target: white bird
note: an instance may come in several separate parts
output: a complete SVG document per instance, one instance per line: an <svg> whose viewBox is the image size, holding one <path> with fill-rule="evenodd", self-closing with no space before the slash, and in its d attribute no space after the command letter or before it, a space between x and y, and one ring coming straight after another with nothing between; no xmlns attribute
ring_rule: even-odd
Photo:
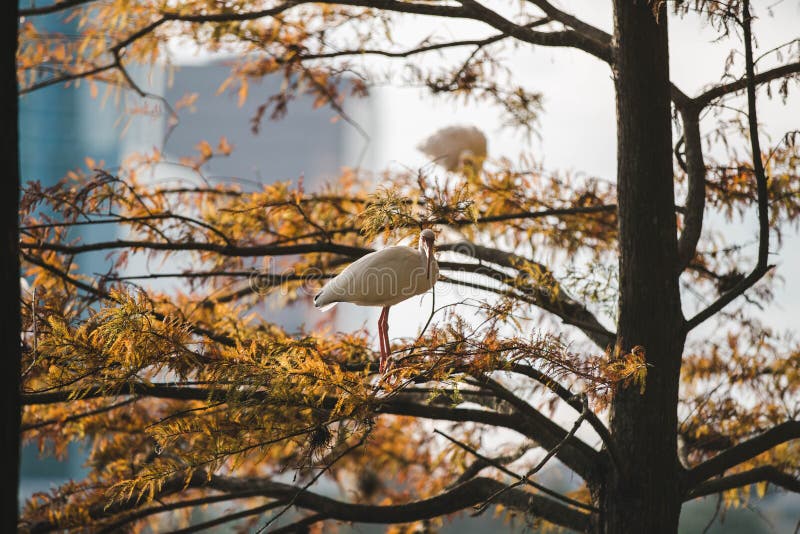
<svg viewBox="0 0 800 534"><path fill-rule="evenodd" d="M438 265L433 255L435 234L431 229L425 229L420 233L418 249L406 246L392 246L366 255L349 265L338 275L329 281L315 297L314 302L316 307L326 309L341 301L363 306L378 306L382 308L378 323L381 355L379 372L384 373L389 354L388 315L390 307L416 295L423 294L433 287L438 277Z"/></svg>
<svg viewBox="0 0 800 534"><path fill-rule="evenodd" d="M418 145L417 149L425 154L448 171L456 171L470 164L476 172L480 171L487 154L487 140L484 134L477 128L473 126L450 126L439 130Z"/></svg>

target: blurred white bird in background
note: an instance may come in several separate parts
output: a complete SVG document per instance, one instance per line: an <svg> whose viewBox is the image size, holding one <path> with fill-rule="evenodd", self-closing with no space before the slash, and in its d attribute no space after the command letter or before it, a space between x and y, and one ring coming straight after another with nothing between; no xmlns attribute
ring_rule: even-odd
<svg viewBox="0 0 800 534"><path fill-rule="evenodd" d="M438 277L438 264L433 256L435 234L431 229L425 229L420 233L418 249L406 246L392 246L368 254L349 265L338 275L329 281L314 298L315 306L324 310L339 302L347 302L362 306L378 306L382 308L378 323L381 356L379 371L384 374L389 354L388 321L389 308L411 297L425 293L433 287Z"/></svg>
<svg viewBox="0 0 800 534"><path fill-rule="evenodd" d="M440 129L418 145L417 149L422 152L442 167L449 171L459 171L470 165L475 173L480 171L487 156L487 138L478 128L471 126L454 125Z"/></svg>

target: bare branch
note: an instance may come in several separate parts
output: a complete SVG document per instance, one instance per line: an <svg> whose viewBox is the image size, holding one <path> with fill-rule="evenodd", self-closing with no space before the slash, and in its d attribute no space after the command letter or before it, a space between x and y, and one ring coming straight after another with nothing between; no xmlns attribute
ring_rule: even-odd
<svg viewBox="0 0 800 534"><path fill-rule="evenodd" d="M747 75L746 81L748 108L748 117L753 167L757 185L757 197L759 228L758 262L748 276L743 279L729 291L720 296L717 300L686 322L686 331L691 330L720 311L728 304L743 293L761 279L772 268L768 265L769 243L769 203L767 181L763 165L758 130L756 99L751 29L751 16L749 10L749 0L744 0L743 7L743 21L746 69Z"/></svg>
<svg viewBox="0 0 800 534"><path fill-rule="evenodd" d="M521 41L542 46L573 47L584 51L609 64L613 64L613 52L610 42L603 43L574 30L547 32L539 32L527 29L505 18L496 12L489 9L475 0L462 0L463 9L470 14L470 18L484 22L509 35Z"/></svg>
<svg viewBox="0 0 800 534"><path fill-rule="evenodd" d="M267 504L255 507L224 515L220 517L200 523L184 528L171 531L171 534L189 534L204 531L212 527L220 525L243 518L261 514L275 508L275 503L269 503Z"/></svg>
<svg viewBox="0 0 800 534"><path fill-rule="evenodd" d="M250 490L240 493L228 493L206 496L194 499L171 502L155 506L141 508L109 524L105 525L97 534L112 534L115 532L120 532L122 527L149 516L184 508L202 506L214 503L260 496L259 492ZM263 506L261 512L275 508L284 503L281 501L274 501ZM193 525L194 528L200 525Z"/></svg>
<svg viewBox="0 0 800 534"><path fill-rule="evenodd" d="M686 160L685 164L688 182L688 190L685 206L686 210L683 227L678 244L678 272L682 271L688 266L695 254L697 244L701 235L704 215L705 201L705 188L706 168L703 158L702 143L699 124L699 109L693 106L680 108L684 132L684 141L686 153Z"/></svg>
<svg viewBox="0 0 800 534"><path fill-rule="evenodd" d="M561 290L555 293L548 288L540 286L537 281L531 281L530 285L524 288L513 286L518 290L526 292L537 306L561 318L565 323L577 326L596 344L603 349L615 343L615 335L607 330L587 308L570 297L565 291ZM548 275L550 271L547 267L512 253L467 242L438 246L438 250L452 250L479 260L494 263L503 267L518 269L525 265L534 265L544 275Z"/></svg>
<svg viewBox="0 0 800 534"><path fill-rule="evenodd" d="M476 512L481 513L493 502L498 499L505 493L528 482L531 477L543 468L550 459L557 454L562 447L573 437L582 423L588 410L588 405L585 405L582 412L567 435L552 448L548 451L546 455L517 482L511 485L501 489L489 496L480 506L476 506Z"/></svg>
<svg viewBox="0 0 800 534"><path fill-rule="evenodd" d="M336 463L354 450L361 447L368 437L368 432L364 432L356 443L352 444L345 449L339 452L316 473L308 482L298 489L298 492L286 503L285 507L271 518L262 528L258 530L256 534L259 534L289 510L293 506L300 495L306 491Z"/></svg>
<svg viewBox="0 0 800 534"><path fill-rule="evenodd" d="M313 54L304 54L298 57L302 60L309 60L326 59L359 55L377 55L392 58L405 58L410 56L444 49L468 46L474 46L478 48L482 48L510 37L507 33L500 33L493 36L483 39L462 40L439 43L412 48L404 51L392 51L380 49L365 49L343 50L332 52ZM548 17L524 25L525 28L532 28L549 23L552 20Z"/></svg>
<svg viewBox="0 0 800 534"><path fill-rule="evenodd" d="M800 480L791 475L780 470L773 466L764 466L716 479L709 480L699 484L688 493L685 500L690 500L736 488L746 486L760 482L767 482L793 492L800 493Z"/></svg>
<svg viewBox="0 0 800 534"><path fill-rule="evenodd" d="M198 23L221 22L229 22L255 20L274 16L294 7L311 3L370 8L402 13L455 18L471 18L461 6L455 6L415 3L405 2L397 0L289 0L273 8L249 12L231 12L200 14L186 14L175 12L164 12L164 19Z"/></svg>
<svg viewBox="0 0 800 534"><path fill-rule="evenodd" d="M468 445L435 428L434 433L441 435L454 444L470 453L478 459L470 468L477 465L481 469L489 466L494 467L505 474L513 478L521 481L569 505L575 506L591 512L595 512L600 511L595 507L575 500L560 494L534 481L530 480L515 473L503 465L502 460L494 459L487 457ZM459 483L469 480L471 476L459 481Z"/></svg>
<svg viewBox="0 0 800 534"><path fill-rule="evenodd" d="M99 0L62 0L46 6L25 8L19 8L19 15L25 17L44 15L53 13L98 1Z"/></svg>
<svg viewBox="0 0 800 534"><path fill-rule="evenodd" d="M476 383L494 392L500 399L504 400L516 408L516 413L512 414L512 418L516 421L523 434L537 442L541 447L554 452L559 460L587 481L596 480L603 467L603 456L579 438L570 434L565 430L498 382L485 376L476 377Z"/></svg>
<svg viewBox="0 0 800 534"><path fill-rule="evenodd" d="M584 406L580 395L573 394L566 388L540 371L530 366L514 363L511 367L511 371L517 373L522 374L537 381L549 389L570 406L579 413L583 412ZM619 469L623 465L621 457L615 442L608 429L598 417L595 413L590 410L586 413L586 419L601 439L612 460L613 464Z"/></svg>
<svg viewBox="0 0 800 534"><path fill-rule="evenodd" d="M692 103L700 109L705 107L718 98L747 89L748 83L748 75L736 81L716 86L704 92L692 99ZM794 74L800 73L800 62L786 64L760 73L752 78L757 86L758 85Z"/></svg>
<svg viewBox="0 0 800 534"><path fill-rule="evenodd" d="M611 47L612 37L607 33L581 20L570 14L558 9L546 0L527 0L531 3L537 6L549 17L569 27L603 45Z"/></svg>
<svg viewBox="0 0 800 534"><path fill-rule="evenodd" d="M305 490L293 486L264 479L236 479L225 477L212 476L208 486L224 491L240 491L244 489L260 489L263 496L282 499L296 495L295 506L313 511L331 519L350 522L388 524L405 523L437 517L468 508L484 500L493 493L505 487L501 482L487 478L475 478L434 497L404 504L378 506L342 502ZM516 489L507 492L497 501L501 504L527 513L531 513L555 524L580 531L584 530L588 524L588 515L545 497Z"/></svg>
<svg viewBox="0 0 800 534"><path fill-rule="evenodd" d="M313 514L311 515L285 526L271 531L271 534L297 534L309 532L308 527L327 518L322 514Z"/></svg>
<svg viewBox="0 0 800 534"><path fill-rule="evenodd" d="M688 471L687 476L688 485L691 489L706 479L723 473L728 469L753 458L778 445L796 439L800 439L800 421L794 420L782 423L752 438L737 444L714 457L696 466Z"/></svg>
<svg viewBox="0 0 800 534"><path fill-rule="evenodd" d="M431 498L397 505L365 505L341 501L320 495L303 488L262 478L239 478L213 475L197 470L189 477L177 476L163 483L156 496L161 497L181 492L190 488L206 488L233 494L254 494L284 502L288 499L294 499L295 506L315 512L325 518L349 522L387 524L405 523L437 517L463 510L483 501L491 495L506 487L496 480L487 478L475 478ZM498 503L525 513L533 514L555 524L582 532L588 525L589 515L569 507L549 498L516 489L506 491L497 499ZM90 508L88 516L96 519L110 516L134 509L143 504L136 494L109 505L101 503ZM61 528L48 519L31 526L31 531L46 532ZM275 503L270 503L264 507L273 507Z"/></svg>
<svg viewBox="0 0 800 534"><path fill-rule="evenodd" d="M119 239L114 241L98 242L79 245L67 245L59 243L45 242L36 243L22 241L19 247L24 250L47 250L71 255L103 250L126 249L139 250L144 249L166 251L192 251L213 252L226 256L246 257L265 256L280 256L311 253L319 253L328 252L358 258L372 251L371 249L325 242L283 246L270 244L264 245L239 246L225 245L215 243L189 242L168 242L125 240Z"/></svg>

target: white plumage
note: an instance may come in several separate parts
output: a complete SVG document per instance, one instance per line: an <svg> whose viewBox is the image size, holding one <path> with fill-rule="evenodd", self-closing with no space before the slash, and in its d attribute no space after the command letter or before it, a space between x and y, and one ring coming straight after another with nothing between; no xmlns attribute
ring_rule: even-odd
<svg viewBox="0 0 800 534"><path fill-rule="evenodd" d="M388 332L388 312L390 307L409 298L426 292L432 288L438 277L438 265L433 256L433 244L435 235L432 230L426 229L421 232L417 250L406 246L393 246L368 254L349 265L337 276L328 282L314 298L315 307L325 309L339 302L347 302L362 306L378 306L383 308L378 323L381 349L380 372L384 371L389 349Z"/></svg>
<svg viewBox="0 0 800 534"><path fill-rule="evenodd" d="M476 172L480 170L487 155L487 141L485 135L477 128L473 126L451 126L439 130L418 145L417 149L425 154L448 171L457 171L467 164L472 165Z"/></svg>

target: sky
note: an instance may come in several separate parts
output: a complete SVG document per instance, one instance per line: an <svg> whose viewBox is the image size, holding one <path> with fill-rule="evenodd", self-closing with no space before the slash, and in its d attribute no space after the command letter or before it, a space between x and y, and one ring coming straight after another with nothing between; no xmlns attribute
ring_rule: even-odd
<svg viewBox="0 0 800 534"><path fill-rule="evenodd" d="M414 148L420 141L439 129L454 124L475 125L487 134L490 158L507 157L514 161L521 153L530 154L548 171L565 171L614 181L616 169L616 124L613 85L610 70L605 64L581 51L523 45L517 49L506 49L503 53L518 82L544 95L544 109L534 138L526 139L520 133L503 128L497 108L484 104L468 104L433 98L422 89L385 87L373 91L378 119L359 115L359 106L354 106L354 115L373 135L368 147L367 165L376 168L418 168L428 164L426 157ZM732 48L741 48L741 41L736 37L715 43L716 32L696 16L683 17L670 16L670 68L672 81L691 97L723 79L725 61ZM800 239L795 228L788 232L780 249L772 240L771 252L780 252L770 258L784 278L775 303L760 317L779 330L797 327L797 319L800 315L800 280L790 275L800 264ZM800 2L793 0L754 2L754 33L758 40L755 55L800 36ZM800 85L794 84L787 103L761 95L758 102L763 145L780 138L785 131L800 128ZM395 33L404 43L413 43L434 32L460 39L492 35L492 29L477 23L416 17L413 22L400 27ZM607 31L611 32L610 2L574 1L556 2L560 7ZM756 212L754 208L741 223L730 223L707 211L706 230L711 224L731 241L750 242L757 236ZM394 317L414 317L419 315L420 300L412 299L393 310ZM393 335L414 335L418 321L394 321L392 325ZM364 142L351 131L352 161ZM700 125L705 133L710 130L716 119L708 116ZM774 58L768 57L759 64L759 68L766 69L776 65ZM719 147L710 147L706 155L724 156ZM732 70L738 77L744 69L740 60ZM463 50L444 57L459 58L470 51ZM430 61L441 60L435 54ZM386 65L374 59L374 65Z"/></svg>

